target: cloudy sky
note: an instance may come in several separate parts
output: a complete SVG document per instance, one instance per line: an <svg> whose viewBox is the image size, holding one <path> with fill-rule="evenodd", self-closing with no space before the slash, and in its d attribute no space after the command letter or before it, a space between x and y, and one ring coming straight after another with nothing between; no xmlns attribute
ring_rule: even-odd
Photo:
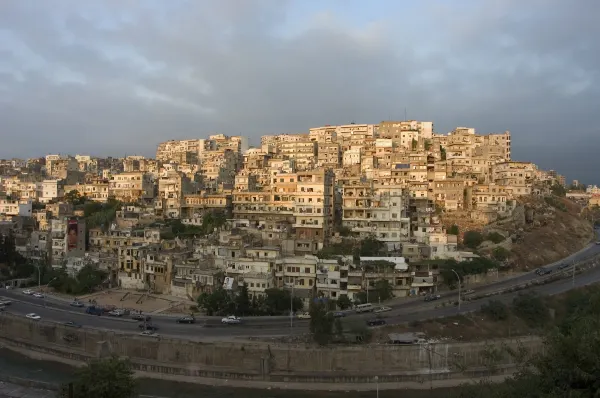
<svg viewBox="0 0 600 398"><path fill-rule="evenodd" d="M480 133L512 131L514 159L536 161L542 168L554 168L570 177L600 184L600 129L597 117L600 110L599 66L600 52L600 1L592 0L122 0L0 0L0 158L41 156L50 153L86 153L97 155L153 154L157 143L169 139L200 138L214 132L247 135L254 144L262 134L308 131L309 127L353 122L376 123L384 120L408 118L434 121L437 132L447 132L457 126L475 127Z"/></svg>

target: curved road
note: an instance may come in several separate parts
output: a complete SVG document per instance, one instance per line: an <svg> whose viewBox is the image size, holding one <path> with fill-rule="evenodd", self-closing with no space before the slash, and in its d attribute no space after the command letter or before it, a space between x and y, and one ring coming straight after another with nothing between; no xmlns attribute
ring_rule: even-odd
<svg viewBox="0 0 600 398"><path fill-rule="evenodd" d="M173 316L152 314L152 323L159 328L158 334L191 339L220 339L247 336L277 336L289 334L301 334L307 332L309 322L305 320L293 319L293 327L290 327L290 317L247 317L241 325L222 325L219 317L198 317L196 324L177 324ZM85 314L83 309L75 308L63 301L50 298L40 299L23 294L21 291L8 290L0 292L0 296L6 297L14 302L5 308L7 312L22 315L33 312L41 316L43 320L62 323L72 321L87 327L132 333L139 332L139 322L126 318L117 318L106 316L97 316ZM409 299L393 307L391 311L382 314L386 319L388 324L450 316L458 313L458 308L454 306L435 308L441 301L457 301L457 291L442 295L442 300L425 303L421 298ZM541 277L533 272L532 272L477 288L477 294L487 293L522 284ZM590 244L586 248L563 260L545 267L556 272L559 265L566 262L572 264L600 254L600 245ZM558 294L573 288L573 281L570 277L532 288L542 294ZM479 309L482 304L492 299L504 301L511 300L518 292L476 300L472 302L462 301L461 312L467 312ZM575 276L575 288L600 281L600 266ZM363 319L371 318L374 314L352 314L352 318ZM572 273L572 266L561 272Z"/></svg>

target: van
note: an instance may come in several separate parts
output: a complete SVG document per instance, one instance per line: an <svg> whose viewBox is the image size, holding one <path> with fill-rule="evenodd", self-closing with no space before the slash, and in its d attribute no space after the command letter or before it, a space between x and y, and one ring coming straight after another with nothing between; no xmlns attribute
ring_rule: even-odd
<svg viewBox="0 0 600 398"><path fill-rule="evenodd" d="M359 313L368 312L372 312L374 309L373 305L370 303L366 303L364 304L360 304L355 307L355 312Z"/></svg>

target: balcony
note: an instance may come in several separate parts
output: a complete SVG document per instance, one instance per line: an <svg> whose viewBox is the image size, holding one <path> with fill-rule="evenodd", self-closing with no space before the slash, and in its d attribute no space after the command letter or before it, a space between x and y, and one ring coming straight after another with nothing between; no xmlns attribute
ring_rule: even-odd
<svg viewBox="0 0 600 398"><path fill-rule="evenodd" d="M348 284L347 286L347 290L350 291L360 291L362 290L362 286L360 285Z"/></svg>

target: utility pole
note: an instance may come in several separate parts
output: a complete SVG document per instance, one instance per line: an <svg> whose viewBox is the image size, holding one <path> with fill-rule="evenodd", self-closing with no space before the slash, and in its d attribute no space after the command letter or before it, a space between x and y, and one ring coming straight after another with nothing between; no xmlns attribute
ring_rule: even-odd
<svg viewBox="0 0 600 398"><path fill-rule="evenodd" d="M458 283L458 311L460 314L461 300L461 281L459 276L457 272L453 269L452 268L452 272L456 275Z"/></svg>

